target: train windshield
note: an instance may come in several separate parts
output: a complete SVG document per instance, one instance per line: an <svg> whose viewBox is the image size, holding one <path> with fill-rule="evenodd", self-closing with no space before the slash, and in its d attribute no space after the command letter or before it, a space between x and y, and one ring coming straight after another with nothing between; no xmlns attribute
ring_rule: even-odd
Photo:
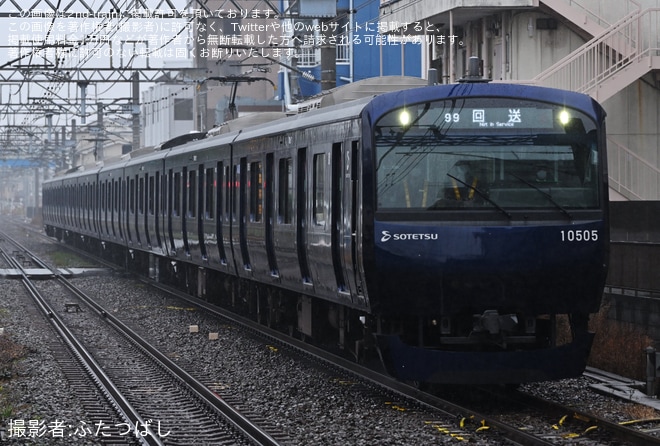
<svg viewBox="0 0 660 446"><path fill-rule="evenodd" d="M389 112L376 123L374 132L378 210L437 210L461 208L487 209L496 208L505 212L510 209L538 209L551 208L560 210L596 208L599 204L598 145L597 126L593 120L580 111L552 104L501 98L455 98L449 100L416 104Z"/></svg>

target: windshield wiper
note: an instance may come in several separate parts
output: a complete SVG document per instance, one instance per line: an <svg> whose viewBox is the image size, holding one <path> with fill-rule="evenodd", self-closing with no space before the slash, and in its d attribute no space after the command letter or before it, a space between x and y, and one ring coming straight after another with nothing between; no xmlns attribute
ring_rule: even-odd
<svg viewBox="0 0 660 446"><path fill-rule="evenodd" d="M447 172L447 176L448 176L463 185L472 190L489 203L493 205L497 209L503 213L506 217L510 219L512 218L511 214L499 205L489 197L484 192L472 185L448 173Z"/></svg>
<svg viewBox="0 0 660 446"><path fill-rule="evenodd" d="M573 215L569 212L560 204L548 193L532 183L517 175L509 172L508 174L512 176L530 187L536 190L542 194L554 205L571 220L573 220Z"/></svg>

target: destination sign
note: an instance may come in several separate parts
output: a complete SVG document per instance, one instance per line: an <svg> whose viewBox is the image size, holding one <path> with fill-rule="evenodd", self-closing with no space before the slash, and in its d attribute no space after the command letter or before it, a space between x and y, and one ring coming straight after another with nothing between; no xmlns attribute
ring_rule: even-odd
<svg viewBox="0 0 660 446"><path fill-rule="evenodd" d="M512 107L499 107L493 108L486 107L482 108L464 108L460 110L449 111L439 108L429 112L427 116L421 116L417 124L421 126L430 125L448 130L452 128L487 129L513 129L517 128L548 129L559 127L560 121L559 113L550 108ZM434 116L434 111L440 113Z"/></svg>

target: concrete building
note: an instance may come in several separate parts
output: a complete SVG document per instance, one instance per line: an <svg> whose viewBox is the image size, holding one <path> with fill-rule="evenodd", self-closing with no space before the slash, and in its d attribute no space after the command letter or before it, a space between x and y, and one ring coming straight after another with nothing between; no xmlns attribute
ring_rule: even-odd
<svg viewBox="0 0 660 446"><path fill-rule="evenodd" d="M176 136L191 132L196 128L193 117L194 89L191 85L161 83L157 84L142 92L141 99L141 118L143 133L143 146L148 147L153 147Z"/></svg>

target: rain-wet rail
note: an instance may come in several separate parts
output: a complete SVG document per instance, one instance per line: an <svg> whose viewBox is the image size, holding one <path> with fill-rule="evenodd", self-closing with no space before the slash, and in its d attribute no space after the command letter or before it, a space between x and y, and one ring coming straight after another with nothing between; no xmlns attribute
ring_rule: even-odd
<svg viewBox="0 0 660 446"><path fill-rule="evenodd" d="M67 366L66 376L81 383L85 374L98 390L90 392L103 395L107 408L114 408L115 415L105 416L108 411L100 408L89 408L92 416L99 417L95 422L102 435L97 439L148 444L223 444L227 442L234 444L276 445L281 442L220 398L210 389L195 379L93 300L75 287L57 270L53 270L8 235L2 234L0 238L4 257L13 272L19 271L26 288L40 309L48 318L82 365L77 371ZM32 280L27 270L39 269L38 278L49 276L56 280ZM66 358L66 352L56 348L54 353L59 358ZM90 393L89 386L72 384L81 388ZM15 248L7 248L10 242Z"/></svg>

